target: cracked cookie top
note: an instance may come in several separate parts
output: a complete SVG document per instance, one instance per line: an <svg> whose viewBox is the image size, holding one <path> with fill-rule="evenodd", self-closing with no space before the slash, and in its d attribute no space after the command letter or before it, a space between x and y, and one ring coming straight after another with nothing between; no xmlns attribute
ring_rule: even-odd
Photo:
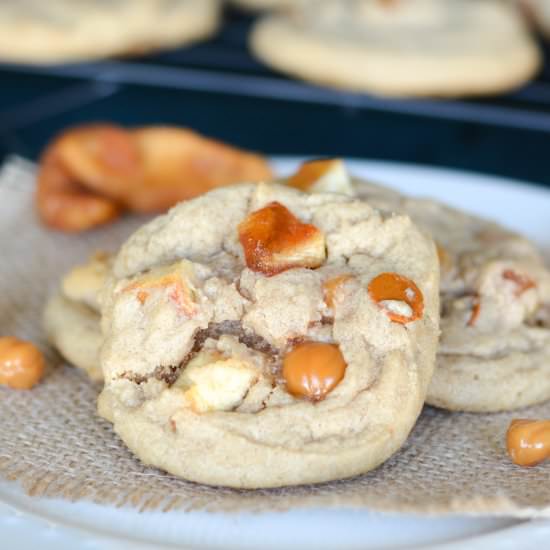
<svg viewBox="0 0 550 550"><path fill-rule="evenodd" d="M381 407L397 407L382 391L385 370L395 369L394 375L402 380L389 393L408 388L415 396L424 393L432 371L438 328L438 279L437 256L433 242L418 231L406 215L382 215L367 203L348 196L328 193L309 194L278 184L243 184L217 190L180 205L141 228L124 245L115 260L112 279L104 290L102 324L105 340L101 357L107 392L120 407L144 411L148 418L175 430L186 414L209 414L212 421L231 424L238 419L240 430L247 430L245 417L262 411L262 422L270 424L269 435L263 433L261 439L280 444L296 429L281 424L285 409L313 414L344 409L362 394L366 400L379 399ZM309 428L297 440L335 437L340 428L330 423ZM364 408L363 413L350 420L344 431L360 431L377 417L364 418Z"/></svg>

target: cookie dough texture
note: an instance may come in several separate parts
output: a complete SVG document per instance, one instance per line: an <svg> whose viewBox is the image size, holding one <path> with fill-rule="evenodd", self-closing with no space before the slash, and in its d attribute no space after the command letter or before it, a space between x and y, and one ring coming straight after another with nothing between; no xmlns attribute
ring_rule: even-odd
<svg viewBox="0 0 550 550"><path fill-rule="evenodd" d="M100 326L100 302L99 297L104 283L111 269L111 257L103 253L97 253L87 262L74 268L63 278L59 290L49 299L44 311L43 323L46 334L50 342L69 363L76 367L85 371L91 379L99 381L104 378L100 367L99 354L102 341Z"/></svg>
<svg viewBox="0 0 550 550"><path fill-rule="evenodd" d="M388 189L360 181L355 187L359 195L377 208L387 211L407 213L417 225L433 235L439 248L441 264L441 335L437 358L437 366L428 392L427 403L450 410L488 412L516 409L550 399L550 275L534 245L522 237L496 224L429 200L405 197Z"/></svg>
<svg viewBox="0 0 550 550"><path fill-rule="evenodd" d="M406 215L382 216L365 202L333 194L306 194L275 184L244 184L217 190L182 204L138 230L123 246L114 263L114 277L104 291L102 327L106 339L100 356L106 384L99 399L99 413L113 423L115 431L141 460L191 481L241 488L271 487L327 481L364 473L387 459L402 445L419 415L433 370L438 330L438 262L433 242L418 231ZM249 214L275 201L284 205L303 222L315 225L326 238L327 259L319 269L294 268L269 277L245 267L237 227ZM304 339L338 344L348 366L344 378L321 402L295 398L286 391L280 373L281 356L296 342ZM425 299L422 319L406 324L394 323L370 298L366 285L381 272L396 272L416 282ZM340 289L332 310L323 300L322 282L344 273L353 275Z"/></svg>
<svg viewBox="0 0 550 550"><path fill-rule="evenodd" d="M219 19L220 3L216 0L58 0L46 2L38 0L19 0L11 2L3 2L0 12L0 59L4 61L28 63L55 63L91 59L117 55L137 53L156 49L174 47L207 37L217 30Z"/></svg>
<svg viewBox="0 0 550 550"><path fill-rule="evenodd" d="M270 14L261 19L254 28L251 39L251 46L256 55L268 65L302 79L337 88L396 96L459 96L469 94L491 94L517 87L532 77L539 67L541 58L538 48L528 32L516 6L499 0L397 0L390 2L374 0L321 0L303 4L302 9L286 14Z"/></svg>

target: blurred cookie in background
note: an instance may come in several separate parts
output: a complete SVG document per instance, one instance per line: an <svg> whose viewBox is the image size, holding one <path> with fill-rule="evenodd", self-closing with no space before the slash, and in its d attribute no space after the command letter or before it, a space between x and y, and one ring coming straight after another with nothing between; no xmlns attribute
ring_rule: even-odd
<svg viewBox="0 0 550 550"><path fill-rule="evenodd" d="M396 96L459 96L497 93L518 87L535 75L541 63L540 52L516 6L497 0L321 0L301 4L299 9L287 14L268 14L256 24L251 37L251 46L255 54L268 65L297 77L336 88Z"/></svg>
<svg viewBox="0 0 550 550"><path fill-rule="evenodd" d="M534 21L537 26L544 34L548 38L550 38L550 0L520 0L520 2L528 14Z"/></svg>
<svg viewBox="0 0 550 550"><path fill-rule="evenodd" d="M238 7L248 10L256 11L261 10L274 10L291 9L296 7L296 5L308 0L230 0L230 3Z"/></svg>
<svg viewBox="0 0 550 550"><path fill-rule="evenodd" d="M44 2L37 0L19 0L15 2L0 2L0 61L20 63L59 63L139 53L146 51L183 45L209 36L217 30L220 17L220 0L59 0Z"/></svg>

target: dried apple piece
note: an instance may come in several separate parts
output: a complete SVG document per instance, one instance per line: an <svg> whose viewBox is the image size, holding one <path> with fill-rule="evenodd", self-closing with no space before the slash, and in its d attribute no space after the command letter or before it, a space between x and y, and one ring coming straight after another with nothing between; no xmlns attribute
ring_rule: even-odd
<svg viewBox="0 0 550 550"><path fill-rule="evenodd" d="M143 306L147 301L154 290L167 290L169 300L174 303L179 313L187 317L191 317L197 312L197 305L195 301L195 292L191 282L192 276L192 268L185 262L180 262L166 267L160 268L150 272L141 277L124 288L123 292L136 292L136 298Z"/></svg>
<svg viewBox="0 0 550 550"><path fill-rule="evenodd" d="M353 275L349 274L343 274L327 280L323 283L323 288L324 300L328 307L334 308L335 300L336 295L343 284L353 278Z"/></svg>
<svg viewBox="0 0 550 550"><path fill-rule="evenodd" d="M318 228L313 225L303 223L297 218L284 206L277 202L272 202L263 208L251 213L238 227L240 241L244 251L246 264L251 270L271 276L292 268L316 268L323 264L326 257L325 240L324 236Z"/></svg>
<svg viewBox="0 0 550 550"><path fill-rule="evenodd" d="M536 287L536 283L532 279L525 275L518 273L511 269L508 269L503 272L502 277L506 280L511 281L516 284L516 289L514 293L516 297L518 297L528 290Z"/></svg>
<svg viewBox="0 0 550 550"><path fill-rule="evenodd" d="M371 297L379 307L385 311L391 321L404 324L414 321L422 317L424 306L422 293L415 283L411 280L403 276L396 273L383 273L372 279L368 286L368 291Z"/></svg>
<svg viewBox="0 0 550 550"><path fill-rule="evenodd" d="M480 314L481 308L481 301L479 296L475 295L473 298L472 305L471 314L469 319L467 323L468 326L474 326Z"/></svg>

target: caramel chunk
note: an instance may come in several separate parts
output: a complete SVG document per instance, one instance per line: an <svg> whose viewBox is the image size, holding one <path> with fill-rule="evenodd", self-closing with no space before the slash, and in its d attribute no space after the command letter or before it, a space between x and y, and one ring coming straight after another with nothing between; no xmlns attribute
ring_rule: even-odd
<svg viewBox="0 0 550 550"><path fill-rule="evenodd" d="M2 337L0 340L0 384L16 389L30 389L39 381L43 374L44 368L44 359L42 354L32 343L12 337Z"/></svg>
<svg viewBox="0 0 550 550"><path fill-rule="evenodd" d="M422 292L413 281L403 276L396 273L383 273L372 279L368 286L368 291L371 297L381 309L383 309L391 320L398 323L405 324L421 318L423 314L424 305Z"/></svg>
<svg viewBox="0 0 550 550"><path fill-rule="evenodd" d="M344 376L346 368L345 360L337 345L318 342L305 342L294 347L283 359L283 375L289 393L297 397L303 397L315 401L321 400L340 383Z"/></svg>
<svg viewBox="0 0 550 550"><path fill-rule="evenodd" d="M510 424L506 436L506 443L508 453L515 464L528 467L537 465L549 457L550 457L550 420L542 420L514 419Z"/></svg>
<svg viewBox="0 0 550 550"><path fill-rule="evenodd" d="M272 202L263 208L250 214L238 227L240 241L244 251L246 264L251 270L271 276L292 268L316 268L323 264L326 257L325 242L324 235L313 225L300 222L286 207L277 202Z"/></svg>

